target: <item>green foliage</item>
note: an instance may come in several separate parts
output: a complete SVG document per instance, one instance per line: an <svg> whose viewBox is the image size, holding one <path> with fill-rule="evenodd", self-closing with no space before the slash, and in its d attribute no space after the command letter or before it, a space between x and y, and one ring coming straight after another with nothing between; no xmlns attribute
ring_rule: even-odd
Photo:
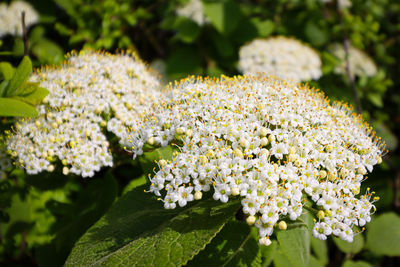
<svg viewBox="0 0 400 267"><path fill-rule="evenodd" d="M156 201L155 197L143 192L145 187L138 187L127 193L76 243L67 261L65 266L88 265L114 265L123 262L128 265L143 266L164 266L171 265L178 266L189 261L202 249L207 245L236 211L240 203L234 201L224 204L219 204L211 199L206 199L185 207L166 211L161 203Z"/></svg>
<svg viewBox="0 0 400 267"><path fill-rule="evenodd" d="M308 266L309 262L310 252L310 237L308 229L305 227L295 227L297 228L290 229L283 231L279 231L277 234L277 239L279 243L281 250L281 254L287 258L288 262L290 262L293 266L300 267Z"/></svg>
<svg viewBox="0 0 400 267"><path fill-rule="evenodd" d="M352 261L348 260L344 262L343 267L372 267L372 265L367 262L363 261Z"/></svg>
<svg viewBox="0 0 400 267"><path fill-rule="evenodd" d="M367 246L370 251L375 254L381 255L394 256L400 256L400 243L398 242L400 239L400 217L393 213L386 213L381 215L374 218L371 222L368 228L367 237Z"/></svg>
<svg viewBox="0 0 400 267"><path fill-rule="evenodd" d="M363 249L364 245L364 237L360 234L359 234L355 236L353 242L349 243L351 242L344 241L338 238L334 237L333 239L335 243L340 250L345 253L349 253L356 254L360 252Z"/></svg>
<svg viewBox="0 0 400 267"><path fill-rule="evenodd" d="M256 234L256 238L252 235L250 227L246 223L232 220L226 224L224 228L217 235L212 241L211 243L206 246L205 250L201 251L194 259L187 264L187 266L261 266L261 250L258 244L257 233Z"/></svg>
<svg viewBox="0 0 400 267"><path fill-rule="evenodd" d="M29 57L25 56L17 68L15 69L7 62L0 62L0 69L3 79L0 84L0 116L15 116L32 117L37 116L38 113L32 105L38 104L48 93L48 92L45 88L39 87L38 83L29 82L28 79L32 71L32 64Z"/></svg>

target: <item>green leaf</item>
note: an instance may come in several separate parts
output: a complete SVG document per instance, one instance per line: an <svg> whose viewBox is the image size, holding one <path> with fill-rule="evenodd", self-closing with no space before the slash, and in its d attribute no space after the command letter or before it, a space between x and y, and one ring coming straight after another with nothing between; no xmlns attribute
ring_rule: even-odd
<svg viewBox="0 0 400 267"><path fill-rule="evenodd" d="M36 89L32 92L21 96L13 97L19 100L23 101L29 104L34 105L39 104L43 98L47 96L49 92L47 89L41 87L37 87L37 85L32 85Z"/></svg>
<svg viewBox="0 0 400 267"><path fill-rule="evenodd" d="M11 80L14 74L14 70L15 71L11 64L8 62L0 62L0 70L5 80Z"/></svg>
<svg viewBox="0 0 400 267"><path fill-rule="evenodd" d="M305 34L309 40L311 44L312 44L316 46L320 46L326 43L329 38L329 37L326 32L317 25L311 21L307 23L305 27Z"/></svg>
<svg viewBox="0 0 400 267"><path fill-rule="evenodd" d="M7 89L6 96L14 96L19 94L21 85L29 78L29 76L32 71L32 63L29 57L25 56L24 57L19 65L15 71L14 75L13 76Z"/></svg>
<svg viewBox="0 0 400 267"><path fill-rule="evenodd" d="M369 250L375 254L381 255L392 256L400 256L400 217L396 214L391 212L389 213L385 213L373 219L370 224L367 231L367 246Z"/></svg>
<svg viewBox="0 0 400 267"><path fill-rule="evenodd" d="M5 93L9 84L9 81L7 80L3 80L0 84L0 97L4 96Z"/></svg>
<svg viewBox="0 0 400 267"><path fill-rule="evenodd" d="M359 235L354 236L354 239L352 243L339 239L341 238L333 237L333 240L337 246L341 251L345 253L349 253L356 254L361 251L364 246L364 238L361 234L357 234Z"/></svg>
<svg viewBox="0 0 400 267"><path fill-rule="evenodd" d="M220 33L224 34L228 34L232 32L237 26L239 22L241 14L239 7L236 2L228 0L228 1L209 2L203 1L204 10L205 14L211 21L214 26Z"/></svg>
<svg viewBox="0 0 400 267"><path fill-rule="evenodd" d="M202 59L197 50L193 47L183 46L176 49L174 49L172 53L168 58L166 62L167 64L167 74L170 78L177 79L185 77L190 74L194 75L195 74L200 74L202 71L201 62L202 64Z"/></svg>
<svg viewBox="0 0 400 267"><path fill-rule="evenodd" d="M310 241L312 242L310 242L312 250L316 256L319 262L320 262L324 265L326 265L329 261L328 250L327 243L326 239L325 241L314 238L311 238Z"/></svg>
<svg viewBox="0 0 400 267"><path fill-rule="evenodd" d="M125 186L123 190L122 195L126 194L127 193L135 188L139 186L141 186L145 184L149 181L146 175L143 175L138 178L134 179Z"/></svg>
<svg viewBox="0 0 400 267"><path fill-rule="evenodd" d="M161 202L157 202L154 195L143 192L148 187L142 186L133 190L121 197L119 201L76 243L69 257L66 262L65 266L114 266L120 264L131 266L179 266L185 264L204 248L234 214L241 204L233 200L223 204L212 199L203 200L188 206L171 210L166 210Z"/></svg>
<svg viewBox="0 0 400 267"><path fill-rule="evenodd" d="M268 246L262 246L260 247L262 256L262 262L261 266L264 267L266 267L270 265L273 260L275 254L278 248L278 245L276 241L272 241L272 243Z"/></svg>
<svg viewBox="0 0 400 267"><path fill-rule="evenodd" d="M369 101L377 107L383 107L383 104L382 95L378 93L367 93L367 97Z"/></svg>
<svg viewBox="0 0 400 267"><path fill-rule="evenodd" d="M201 28L194 22L184 17L177 17L176 21L175 22L174 27L178 32L177 37L181 40L186 43L192 43L196 40L200 33Z"/></svg>
<svg viewBox="0 0 400 267"><path fill-rule="evenodd" d="M261 20L258 18L252 18L251 21L253 25L255 25L258 32L259 36L264 37L266 37L270 35L274 30L274 25L273 21L269 20Z"/></svg>
<svg viewBox="0 0 400 267"><path fill-rule="evenodd" d="M261 252L259 248L258 241L253 238L251 234L250 228L246 223L234 220L230 220L212 241L211 243L206 246L205 250L201 251L194 259L187 264L187 266L260 266L261 262Z"/></svg>
<svg viewBox="0 0 400 267"><path fill-rule="evenodd" d="M346 260L342 266L343 267L371 267L374 266L368 263L369 262L359 261L355 261L347 260L347 262Z"/></svg>
<svg viewBox="0 0 400 267"><path fill-rule="evenodd" d="M319 260L313 256L312 255L310 256L309 267L323 267L327 265L327 263L323 263Z"/></svg>
<svg viewBox="0 0 400 267"><path fill-rule="evenodd" d="M108 171L104 177L98 177L88 180L88 185L80 192L76 200L70 204L59 202L53 202L47 203L46 208L56 214L59 218L52 228L56 236L50 243L37 249L37 258L41 266L62 266L75 243L95 222L99 220L113 204L118 194L118 183L114 176Z"/></svg>
<svg viewBox="0 0 400 267"><path fill-rule="evenodd" d="M0 116L12 116L31 117L35 117L39 114L38 113L34 107L25 103L15 99L5 98L0 98Z"/></svg>
<svg viewBox="0 0 400 267"><path fill-rule="evenodd" d="M308 229L305 227L298 227L293 229L282 231L277 231L277 238L280 245L282 251L293 265L294 266L300 266L298 267L308 266L309 262L310 250L310 237Z"/></svg>
<svg viewBox="0 0 400 267"><path fill-rule="evenodd" d="M32 46L32 53L42 62L40 63L55 64L60 63L64 58L64 53L62 49L55 43L49 40L45 39L42 39L36 43Z"/></svg>
<svg viewBox="0 0 400 267"><path fill-rule="evenodd" d="M295 265L291 263L286 255L280 247L278 247L273 258L273 262L275 267L291 267L295 266Z"/></svg>

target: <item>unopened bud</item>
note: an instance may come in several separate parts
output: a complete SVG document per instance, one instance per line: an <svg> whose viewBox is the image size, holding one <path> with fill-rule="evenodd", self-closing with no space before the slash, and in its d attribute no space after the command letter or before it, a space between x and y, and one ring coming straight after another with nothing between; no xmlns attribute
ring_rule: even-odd
<svg viewBox="0 0 400 267"><path fill-rule="evenodd" d="M261 127L260 132L260 136L265 137L266 137L268 133L268 129L264 127Z"/></svg>
<svg viewBox="0 0 400 267"><path fill-rule="evenodd" d="M67 167L63 167L62 173L65 175L68 175L69 173L69 168Z"/></svg>
<svg viewBox="0 0 400 267"><path fill-rule="evenodd" d="M325 216L325 215L324 211L320 210L319 212L318 210L317 216L319 219L323 219Z"/></svg>
<svg viewBox="0 0 400 267"><path fill-rule="evenodd" d="M147 143L150 145L154 145L155 141L153 136L151 137L147 140Z"/></svg>
<svg viewBox="0 0 400 267"><path fill-rule="evenodd" d="M266 146L268 143L268 139L266 137L262 137L264 138L261 138L260 143L261 146Z"/></svg>
<svg viewBox="0 0 400 267"><path fill-rule="evenodd" d="M235 187L231 189L231 192L232 196L236 196L240 194L240 192L239 188Z"/></svg>
<svg viewBox="0 0 400 267"><path fill-rule="evenodd" d="M53 172L55 167L53 166L55 165L50 165L47 167L47 171L49 172Z"/></svg>
<svg viewBox="0 0 400 267"><path fill-rule="evenodd" d="M280 221L278 225L278 228L281 230L286 230L287 229L287 225L285 221Z"/></svg>
<svg viewBox="0 0 400 267"><path fill-rule="evenodd" d="M272 243L270 239L266 237L262 237L264 238L260 238L259 241L260 245L263 245L268 246L272 244L270 243Z"/></svg>
<svg viewBox="0 0 400 267"><path fill-rule="evenodd" d="M327 172L325 170L321 170L320 172L319 170L319 176L323 179L327 177Z"/></svg>
<svg viewBox="0 0 400 267"><path fill-rule="evenodd" d="M256 217L252 215L248 216L246 219L246 223L249 225L253 225L256 221Z"/></svg>
<svg viewBox="0 0 400 267"><path fill-rule="evenodd" d="M194 195L194 199L196 200L200 200L202 197L202 192L198 191L196 191Z"/></svg>
<svg viewBox="0 0 400 267"><path fill-rule="evenodd" d="M271 143L275 141L276 139L274 135L269 135L268 139Z"/></svg>
<svg viewBox="0 0 400 267"><path fill-rule="evenodd" d="M236 157L243 158L243 154L241 150L237 148L233 151L233 153Z"/></svg>

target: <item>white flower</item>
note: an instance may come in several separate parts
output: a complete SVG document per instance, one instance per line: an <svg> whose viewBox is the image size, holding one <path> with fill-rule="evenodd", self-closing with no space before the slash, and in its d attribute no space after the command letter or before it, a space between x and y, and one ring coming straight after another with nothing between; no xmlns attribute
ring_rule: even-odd
<svg viewBox="0 0 400 267"><path fill-rule="evenodd" d="M46 104L38 105L39 117L30 119L21 119L15 132L11 133L7 141L8 148L14 155L17 164L26 169L29 174L35 174L48 169L48 165L58 159L67 167L63 173L72 173L86 177L91 177L104 166L113 166L113 160L105 134L105 126L125 143L129 138L127 126L134 130L144 110L151 105L159 96L158 81L141 61L134 54L124 53L117 55L86 51L78 53L73 53L69 55L65 64L58 68L45 68L32 75L30 80L49 90L49 95L44 99ZM104 118L109 118L108 124Z"/></svg>
<svg viewBox="0 0 400 267"><path fill-rule="evenodd" d="M349 8L353 5L352 4L351 0L337 0L339 8ZM320 0L321 2L326 3L331 3L337 1L335 0Z"/></svg>
<svg viewBox="0 0 400 267"><path fill-rule="evenodd" d="M297 82L311 80L320 78L322 74L321 69L321 61L317 52L307 45L293 38L279 36L266 39L256 39L240 48L239 57L240 55L238 68L244 75L252 74L265 73L269 75L274 75L280 78L286 78L291 79Z"/></svg>
<svg viewBox="0 0 400 267"><path fill-rule="evenodd" d="M167 164L159 162L160 168L151 179L151 191L164 197L165 208L172 208L176 202L181 206L195 198L186 198L184 203L180 202L182 193L185 189L193 186L196 192L212 190L214 199L225 203L232 197L239 197L245 214L257 218L255 225L259 230L260 242L265 243L265 239L272 235L274 224L283 219L296 220L303 212L305 203L304 196L308 197L315 209L323 212L312 233L318 238L323 239L332 234L351 241L353 233L349 231L353 225L362 224L370 220L370 215L375 209L370 200L371 193L358 197L360 184L364 177L359 171L378 163L384 147L369 127L344 104L330 105L324 95L303 85L267 77L239 76L240 77L215 79L188 78L167 89L166 99L157 103L143 115L147 120L140 120L135 130L130 132L133 157L140 155L141 149L150 136L157 136L154 141L161 145L173 142L179 144L179 150ZM265 137L269 138L267 143L259 141ZM156 140L170 140L163 143Z"/></svg>
<svg viewBox="0 0 400 267"><path fill-rule="evenodd" d="M349 59L348 57L350 70L351 75L356 76L362 76L364 75L370 77L376 75L377 71L377 67L375 63L371 57L363 51L352 46L350 46L349 49ZM346 62L345 58L346 54L343 45L339 44L333 44L329 49L333 54L339 61L338 65L335 67L334 72L338 74L346 74Z"/></svg>
<svg viewBox="0 0 400 267"><path fill-rule="evenodd" d="M28 3L24 1L12 1L8 7L7 4L3 3L0 4L0 38L5 35L9 34L14 35L23 35L22 24L22 12L25 12L25 24L28 29L32 25L37 23L39 19L39 15L32 6Z"/></svg>
<svg viewBox="0 0 400 267"><path fill-rule="evenodd" d="M205 17L203 4L201 0L189 0L188 3L181 7L177 8L176 12L177 12L178 15L188 18L192 20L201 26L205 24L205 23L209 20Z"/></svg>

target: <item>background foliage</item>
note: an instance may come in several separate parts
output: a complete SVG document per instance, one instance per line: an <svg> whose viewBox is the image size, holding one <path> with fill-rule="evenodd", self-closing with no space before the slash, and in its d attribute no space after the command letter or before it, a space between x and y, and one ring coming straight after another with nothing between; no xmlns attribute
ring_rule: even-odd
<svg viewBox="0 0 400 267"><path fill-rule="evenodd" d="M354 243L350 244L335 238L322 242L311 237L309 224L311 219L308 213L290 229L277 232L277 239L268 247L258 246L257 234L243 222L239 213L234 216L238 207L235 201L222 205L206 200L182 209L167 211L153 198L143 192L146 176L154 166L154 158L171 156L171 148L149 152L135 161L124 155L114 160L114 169L104 170L91 179L63 175L57 172L28 176L20 170L8 169L5 179L0 180L0 261L5 265L62 266L71 252L65 265L114 264L124 259L126 264L186 264L190 266L314 266L395 266L399 264L400 248L400 197L398 193L400 185L400 152L398 148L400 125L400 2L387 0L352 0L351 8L338 11L334 0L325 4L317 0L241 0L202 1L207 22L201 25L176 13L177 8L188 2L184 0L102 0L35 0L30 2L40 14L40 22L29 29L29 52L34 66L61 63L65 52L86 47L115 51L119 49L135 49L143 59L153 64L161 73L165 82L194 74L217 76L221 74L236 75L239 47L254 39L277 35L293 36L311 45L319 52L322 59L324 76L320 80L310 82L312 86L323 89L331 99L354 101L348 77L333 72L337 60L328 50L330 43L342 43L346 37L352 45L368 53L378 65L379 71L374 77L356 77L355 86L360 98L364 116L386 141L390 152L365 183L364 187L371 187L381 199L376 205L378 210L364 234L356 236ZM2 130L9 129L13 121L9 116L33 116L35 112L32 106L46 96L46 90L25 81L32 70L30 59L23 57L24 49L23 37L7 35L1 39L0 112ZM132 251L144 246L151 249L146 250L145 259L130 255ZM15 111L5 105L16 107L17 101L21 108ZM168 217L173 219L163 223Z"/></svg>

